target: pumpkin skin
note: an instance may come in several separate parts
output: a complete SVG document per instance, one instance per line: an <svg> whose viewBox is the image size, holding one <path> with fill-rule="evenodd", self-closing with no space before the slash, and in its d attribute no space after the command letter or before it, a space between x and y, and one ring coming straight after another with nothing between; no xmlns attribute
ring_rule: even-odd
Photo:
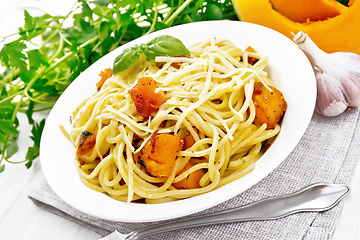
<svg viewBox="0 0 360 240"><path fill-rule="evenodd" d="M240 20L265 26L277 31L292 39L292 33L296 34L300 31L307 33L312 40L324 51L328 53L343 51L355 52L355 53L360 54L360 19L359 15L360 11L360 0L353 1L353 4L338 15L327 20L301 23L290 20L274 9L270 0L255 0L251 1L247 0L232 0L234 8ZM287 1L283 0L283 4L286 5Z"/></svg>

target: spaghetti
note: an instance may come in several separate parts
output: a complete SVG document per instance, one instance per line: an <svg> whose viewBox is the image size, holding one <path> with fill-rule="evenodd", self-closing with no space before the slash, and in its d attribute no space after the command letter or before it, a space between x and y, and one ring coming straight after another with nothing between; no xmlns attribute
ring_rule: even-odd
<svg viewBox="0 0 360 240"><path fill-rule="evenodd" d="M139 60L135 66L106 79L97 93L82 103L73 113L70 139L78 149L77 158L80 178L87 187L100 192L106 193L113 198L121 201L134 202L158 203L191 197L211 191L244 176L253 170L257 160L279 132L281 128L277 122L270 130L267 123L262 124L256 121L257 105L253 98L256 83L261 83L264 88L271 92L275 89L264 69L267 65L267 57L252 51L243 51L226 39L212 38L206 41L189 47L191 55L187 57L158 57L153 61ZM150 111L142 114L141 107ZM161 98L158 103L153 99L157 97ZM145 91L140 90L145 85ZM146 97L151 99L146 103Z"/></svg>

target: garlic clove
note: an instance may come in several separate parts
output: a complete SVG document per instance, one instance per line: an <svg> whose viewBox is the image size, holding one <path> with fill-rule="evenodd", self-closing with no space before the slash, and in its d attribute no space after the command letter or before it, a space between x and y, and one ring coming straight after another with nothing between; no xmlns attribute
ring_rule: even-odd
<svg viewBox="0 0 360 240"><path fill-rule="evenodd" d="M329 54L323 51L310 39L306 33L301 31L295 35L293 39L298 46L308 57L313 67L317 83L317 101L315 110L322 115L330 117L338 115L345 111L347 107L356 107L360 105L360 55L350 52L337 52Z"/></svg>
<svg viewBox="0 0 360 240"><path fill-rule="evenodd" d="M340 82L343 88L343 92L348 102L350 107L356 107L360 105L360 55L350 52L338 52L330 54L334 59L339 59L343 60L337 69L340 72L338 73L340 80Z"/></svg>
<svg viewBox="0 0 360 240"><path fill-rule="evenodd" d="M360 105L360 80L359 82L360 76L360 72L349 72L347 73L343 73L340 78L341 83L344 90L344 94L350 107L356 107Z"/></svg>
<svg viewBox="0 0 360 240"><path fill-rule="evenodd" d="M315 108L316 112L317 112L325 116L330 117L339 115L345 111L348 106L347 102L340 88L339 84L335 81L330 81L327 79L335 77L323 72L316 70L315 74L317 81L317 99Z"/></svg>

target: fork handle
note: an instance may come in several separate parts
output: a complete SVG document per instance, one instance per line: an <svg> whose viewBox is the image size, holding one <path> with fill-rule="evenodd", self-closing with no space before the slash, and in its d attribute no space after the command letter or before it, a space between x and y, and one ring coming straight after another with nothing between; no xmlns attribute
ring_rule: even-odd
<svg viewBox="0 0 360 240"><path fill-rule="evenodd" d="M313 184L289 195L285 195L276 197L272 197L239 207L223 211L171 221L169 222L151 226L129 233L125 239L128 240L135 240L147 236L170 231L186 228L200 227L201 226L234 222L260 220L271 220L281 218L294 213L306 211L322 211L330 209L334 206L344 197L349 193L350 189L347 185L339 184L325 184L319 183L317 184Z"/></svg>

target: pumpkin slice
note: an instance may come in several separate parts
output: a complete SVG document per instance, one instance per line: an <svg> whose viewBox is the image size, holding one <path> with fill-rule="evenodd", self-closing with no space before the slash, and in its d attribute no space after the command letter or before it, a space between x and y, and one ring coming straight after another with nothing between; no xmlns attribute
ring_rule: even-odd
<svg viewBox="0 0 360 240"><path fill-rule="evenodd" d="M182 140L179 136L175 136L167 133L159 134L158 135L156 131L152 136L150 141L145 144L144 148L140 151L141 159L146 167L147 171L154 176L159 177L169 177L173 170L178 152L182 149Z"/></svg>
<svg viewBox="0 0 360 240"><path fill-rule="evenodd" d="M300 31L307 33L312 40L316 43L319 48L328 53L343 51L348 51L360 54L360 46L359 42L360 36L360 19L359 15L360 11L360 0L353 0L349 2L349 6L338 15L322 21L313 21L302 23L294 21L283 15L278 11L274 9L270 0L258 0L254 1L244 0L232 0L234 8L240 20L265 26L277 31L292 39L293 37L292 33L297 33ZM289 2L289 0L276 0L286 6ZM310 3L321 1L319 0L306 0ZM297 0L291 0L291 2L295 2Z"/></svg>
<svg viewBox="0 0 360 240"><path fill-rule="evenodd" d="M289 0L283 1L285 0L271 0L271 3L274 9L289 19L295 22L306 23L304 22L327 20L328 18L332 18L338 15L347 10L347 7L341 4L335 0Z"/></svg>

